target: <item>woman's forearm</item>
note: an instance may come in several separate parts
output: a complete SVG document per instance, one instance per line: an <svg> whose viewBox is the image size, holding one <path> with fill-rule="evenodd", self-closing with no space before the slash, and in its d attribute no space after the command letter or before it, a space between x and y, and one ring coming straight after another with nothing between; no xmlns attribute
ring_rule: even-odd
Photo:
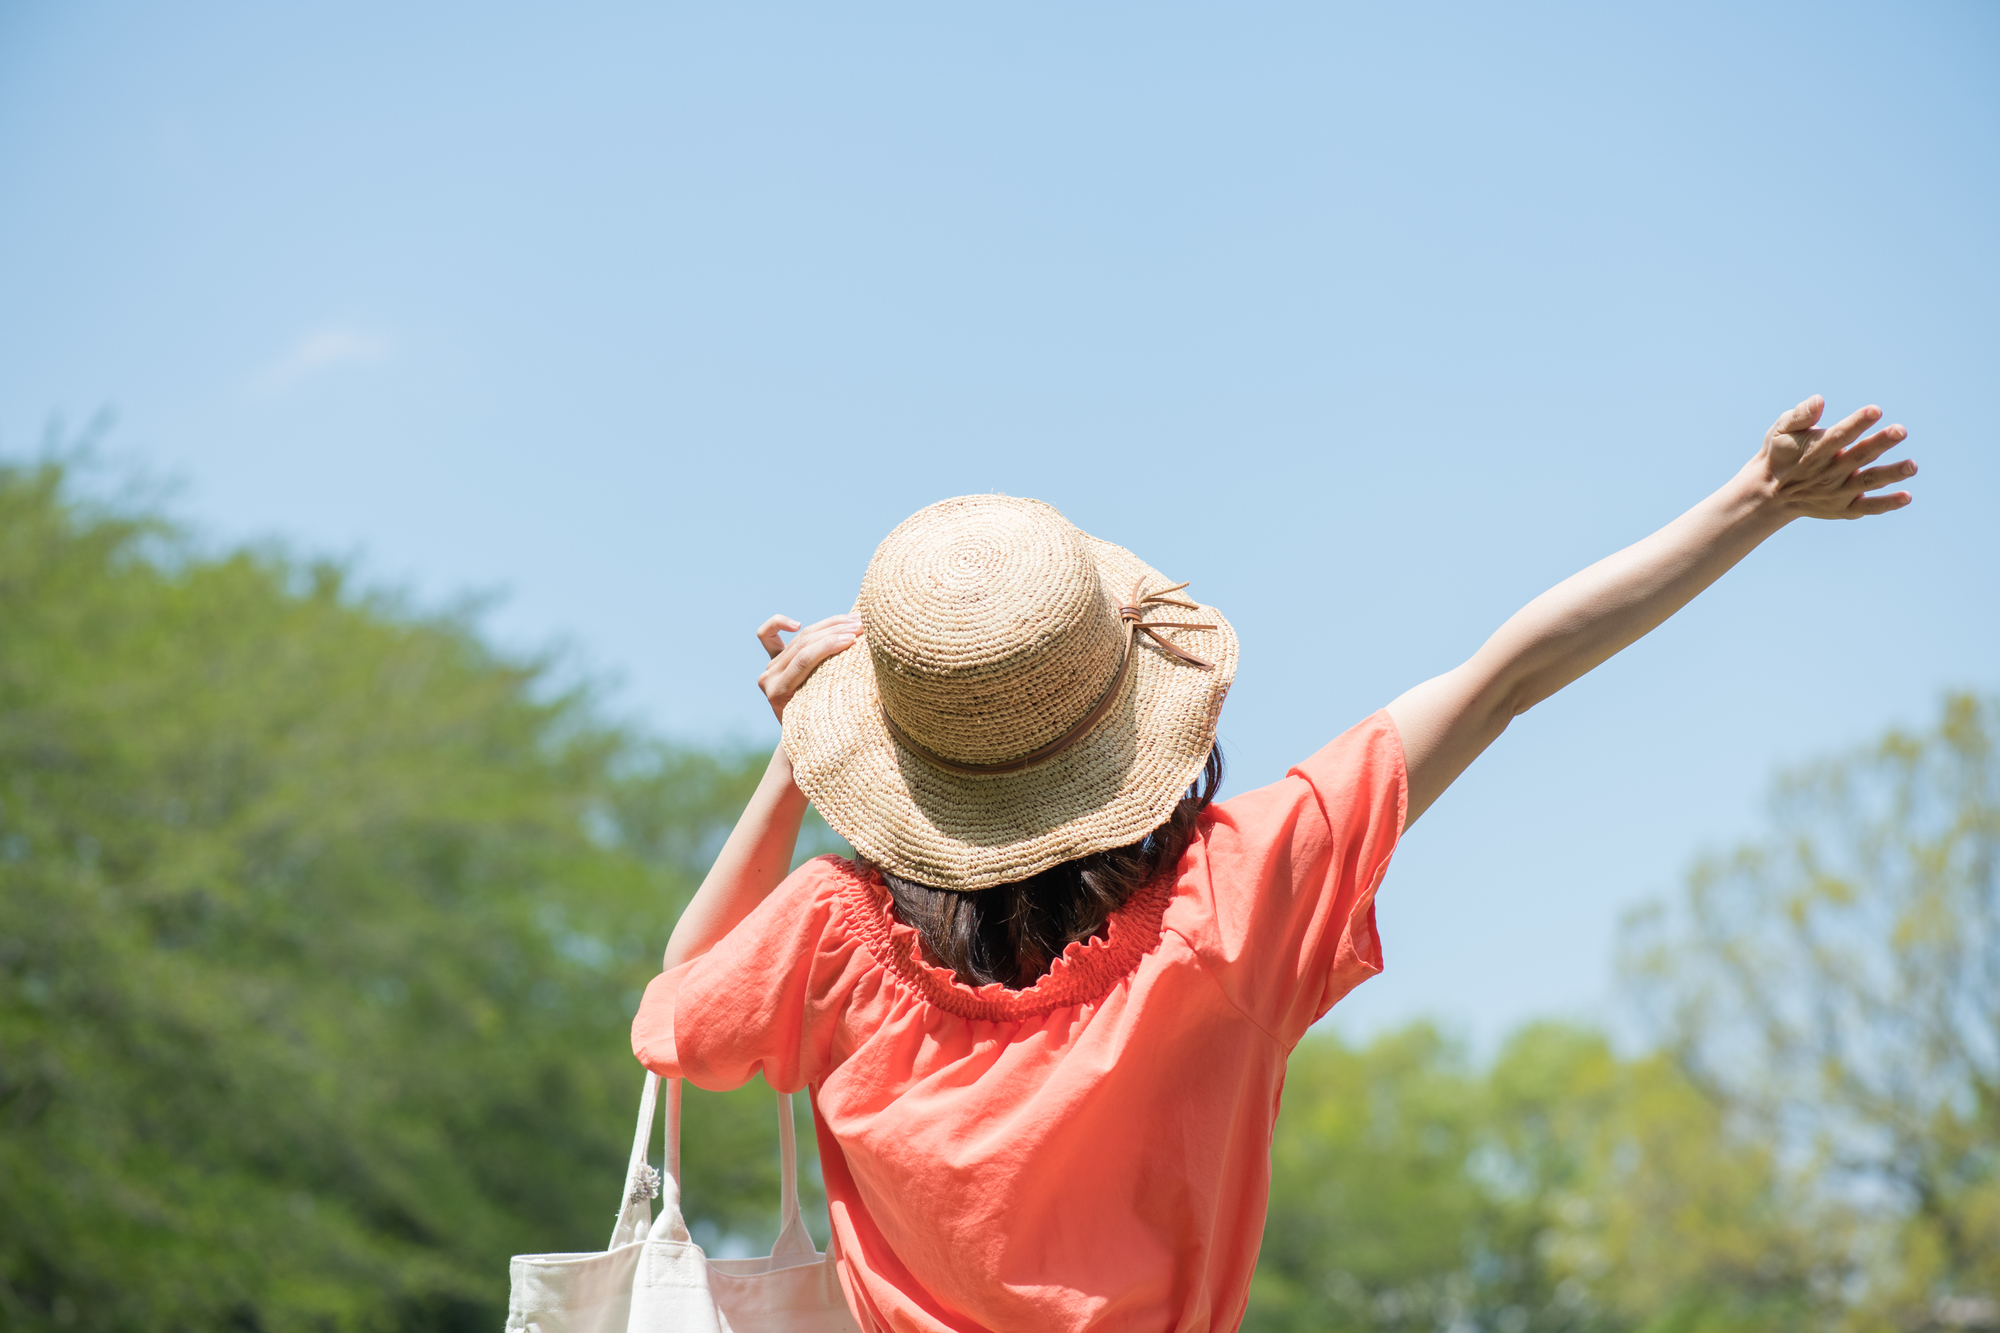
<svg viewBox="0 0 2000 1333"><path fill-rule="evenodd" d="M756 790L701 885L676 924L665 952L664 967L670 969L708 951L764 900L788 874L808 800L795 785L789 758L782 744L778 746Z"/></svg>
<svg viewBox="0 0 2000 1333"><path fill-rule="evenodd" d="M1387 706L1402 739L1409 785L1406 828L1505 730L1511 719L1566 686L1661 624L1789 520L1746 472L1653 535L1594 564L1538 596L1511 617L1462 666L1413 688Z"/></svg>
<svg viewBox="0 0 2000 1333"><path fill-rule="evenodd" d="M1652 535L1584 569L1534 599L1500 627L1467 665L1485 679L1487 691L1507 718L1525 712L1659 626L1791 520L1772 488L1759 482L1747 468L1731 482Z"/></svg>
<svg viewBox="0 0 2000 1333"><path fill-rule="evenodd" d="M1778 418L1757 454L1729 483L1658 532L1565 580L1512 615L1467 662L1406 692L1387 706L1402 741L1409 783L1405 825L1415 820L1518 715L1586 673L1661 624L1794 517L1855 518L1888 512L1909 503L1908 493L1870 494L1915 474L1913 462L1868 466L1906 437L1899 425L1859 438L1882 414L1867 407L1826 430L1815 429L1824 404L1816 395Z"/></svg>
<svg viewBox="0 0 2000 1333"><path fill-rule="evenodd" d="M702 883L676 923L665 952L664 965L669 970L707 952L769 896L788 874L808 800L795 784L789 756L781 743L775 750L763 778ZM757 681L781 723L785 706L820 663L855 644L862 632L859 616L849 612L805 627L786 615L770 616L755 634L771 659ZM782 639L782 633L797 631L789 644Z"/></svg>

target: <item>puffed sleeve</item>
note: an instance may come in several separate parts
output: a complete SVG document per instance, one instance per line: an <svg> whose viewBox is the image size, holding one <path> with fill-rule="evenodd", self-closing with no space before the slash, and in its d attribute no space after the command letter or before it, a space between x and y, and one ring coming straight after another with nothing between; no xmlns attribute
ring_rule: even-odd
<svg viewBox="0 0 2000 1333"><path fill-rule="evenodd" d="M741 1086L758 1073L777 1091L797 1091L820 1077L832 1056L833 1028L841 1017L848 959L855 948L842 929L832 900L836 880L825 857L801 865L709 952L656 977L647 988L632 1027L633 1049L641 1064L664 1077L682 1077L704 1089L723 1090Z"/></svg>
<svg viewBox="0 0 2000 1333"><path fill-rule="evenodd" d="M1356 985L1381 970L1383 964L1373 899L1401 834L1408 788L1400 739L1386 712L1377 712L1295 767L1279 782L1216 806L1183 868L1180 890L1199 899L1191 928L1196 953L1237 1008L1288 1047Z"/></svg>

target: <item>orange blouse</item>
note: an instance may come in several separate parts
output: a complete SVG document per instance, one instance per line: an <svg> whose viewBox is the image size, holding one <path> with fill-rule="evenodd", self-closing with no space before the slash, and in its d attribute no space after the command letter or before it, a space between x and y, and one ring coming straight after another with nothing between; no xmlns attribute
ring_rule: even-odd
<svg viewBox="0 0 2000 1333"><path fill-rule="evenodd" d="M803 865L712 951L653 980L633 1024L634 1051L649 1069L715 1090L739 1086L760 1071L777 1090L811 1089L840 1275L861 1324L885 1330L1235 1329L1243 1316L1267 1210L1270 1144L1288 1053L1317 1018L1382 965L1372 900L1401 832L1407 796L1402 747L1388 715L1379 711L1270 786L1210 807L1176 873L1139 892L1114 915L1104 936L1071 946L1031 988L968 987L924 959L915 931L897 921L880 880L830 856Z"/></svg>

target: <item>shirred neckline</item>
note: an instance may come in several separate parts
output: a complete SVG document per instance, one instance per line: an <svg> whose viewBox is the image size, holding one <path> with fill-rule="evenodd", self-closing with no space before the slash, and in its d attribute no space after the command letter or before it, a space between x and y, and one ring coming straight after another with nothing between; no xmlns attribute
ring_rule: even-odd
<svg viewBox="0 0 2000 1333"><path fill-rule="evenodd" d="M925 960L919 932L896 917L892 900L879 875L840 858L828 857L837 881L837 892L854 931L876 961L934 1007L967 1020L1004 1021L1036 1017L1062 1007L1093 1003L1108 994L1162 939L1165 910L1175 894L1175 875L1165 871L1141 888L1110 916L1103 935L1070 944L1032 986L1015 991L996 981L976 988L961 983L953 972Z"/></svg>

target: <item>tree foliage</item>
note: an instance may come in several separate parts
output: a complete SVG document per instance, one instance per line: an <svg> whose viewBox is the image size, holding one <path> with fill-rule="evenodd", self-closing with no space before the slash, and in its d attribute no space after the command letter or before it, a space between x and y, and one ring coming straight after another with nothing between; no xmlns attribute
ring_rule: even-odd
<svg viewBox="0 0 2000 1333"><path fill-rule="evenodd" d="M95 510L66 491L62 465L0 469L0 1323L12 1328L493 1328L504 1310L507 1254L602 1245L619 1187L639 1082L625 1030L681 900L757 777L761 756L695 754L646 743L600 720L584 691L555 691L547 664L512 661L488 649L469 623L353 592L339 569L257 552L205 557L156 516ZM688 1204L709 1236L774 1230L776 1186L769 1093L689 1098Z"/></svg>
<svg viewBox="0 0 2000 1333"><path fill-rule="evenodd" d="M2000 704L1957 694L1924 734L1896 730L1861 751L1789 774L1777 786L1770 839L1698 866L1680 915L1655 914L1635 923L1633 955L1666 1035L1684 1066L1741 1118L1760 1125L1797 1173L1814 1180L1820 1211L1845 1207L1868 1221L1851 1229L1845 1266L1864 1286L1853 1319L1916 1328L1933 1321L2000 1327L2000 994Z"/></svg>
<svg viewBox="0 0 2000 1333"><path fill-rule="evenodd" d="M1814 1248L1766 1146L1727 1127L1722 1107L1662 1056L1622 1060L1600 1033L1557 1023L1524 1028L1483 1071L1428 1025L1385 1034L1362 1048L1316 1033L1294 1053L1273 1150L1273 1201L1247 1327L1259 1330L1500 1330L1506 1333L1587 1333L1598 1330L1704 1331L1797 1328L1816 1310Z"/></svg>

